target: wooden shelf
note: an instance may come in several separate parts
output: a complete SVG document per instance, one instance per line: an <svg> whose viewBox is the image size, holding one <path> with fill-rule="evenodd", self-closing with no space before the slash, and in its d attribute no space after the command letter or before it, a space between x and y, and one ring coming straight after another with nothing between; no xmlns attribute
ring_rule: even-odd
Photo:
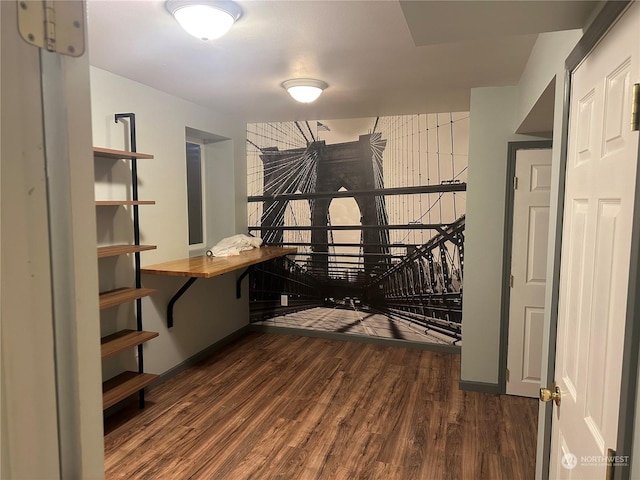
<svg viewBox="0 0 640 480"><path fill-rule="evenodd" d="M98 200L95 202L96 206L115 206L138 205L155 205L156 201L146 200L140 200L136 201L130 200Z"/></svg>
<svg viewBox="0 0 640 480"><path fill-rule="evenodd" d="M126 303L152 294L157 290L145 288L120 288L117 289L100 293L99 298L100 310Z"/></svg>
<svg viewBox="0 0 640 480"><path fill-rule="evenodd" d="M138 331L126 329L101 338L101 357L104 359L123 351L146 342L158 336L158 332Z"/></svg>
<svg viewBox="0 0 640 480"><path fill-rule="evenodd" d="M100 158L113 159L119 160L120 159L152 159L155 157L153 155L136 152L125 151L119 150L100 147L93 147L93 151L94 157Z"/></svg>
<svg viewBox="0 0 640 480"><path fill-rule="evenodd" d="M158 248L154 245L137 245L123 244L121 245L114 245L98 247L97 254L98 258L102 258L123 255L131 253L146 251Z"/></svg>
<svg viewBox="0 0 640 480"><path fill-rule="evenodd" d="M126 371L103 383L103 409L106 409L142 389L148 385L158 377L158 375L143 373L138 373Z"/></svg>

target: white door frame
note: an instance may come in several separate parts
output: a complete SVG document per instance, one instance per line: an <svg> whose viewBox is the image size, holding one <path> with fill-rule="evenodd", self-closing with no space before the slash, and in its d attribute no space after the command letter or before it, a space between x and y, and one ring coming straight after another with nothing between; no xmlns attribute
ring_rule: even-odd
<svg viewBox="0 0 640 480"><path fill-rule="evenodd" d="M511 292L510 282L512 247L514 198L514 182L516 167L516 158L518 150L547 149L552 149L552 140L542 140L538 141L515 141L508 144L505 209L503 251L502 296L500 334L500 348L499 357L500 361L498 381L500 393L505 394L507 380L506 376L507 366L510 298Z"/></svg>
<svg viewBox="0 0 640 480"><path fill-rule="evenodd" d="M54 357L54 340L47 202L43 122L39 53L19 38L17 26L18 2L0 2L1 80L0 94L2 101L1 122L0 199L0 241L2 245L0 263L0 478L60 478L59 440Z"/></svg>
<svg viewBox="0 0 640 480"><path fill-rule="evenodd" d="M94 188L88 53L73 57L45 51L22 39L18 29L18 1L0 1L2 32L2 159L1 163L2 217L0 224L2 248L2 284L0 370L0 478L86 478L99 479L104 477L100 346Z"/></svg>
<svg viewBox="0 0 640 480"><path fill-rule="evenodd" d="M102 478L104 471L104 456L101 363L99 351L100 325L98 298L98 273L95 259L96 243L94 176L91 127L89 63L87 54L76 58L40 50L40 57L45 157L47 176L47 203L52 294L57 406L60 468L61 478Z"/></svg>
<svg viewBox="0 0 640 480"><path fill-rule="evenodd" d="M555 376L556 335L557 326L560 271L564 202L564 188L569 125L571 74L607 32L632 1L626 0L610 0L604 6L565 62L563 125L561 145L560 172L556 222L549 229L554 232L553 265L550 272L552 285L551 298L546 301L550 307L550 324L547 363L543 367L541 384L550 386ZM632 464L632 442L634 433L636 394L640 340L640 308L635 303L640 293L640 222L636 213L632 227L631 252L628 298L624 343L616 455L628 455ZM539 414L538 435L539 439L536 472L536 479L549 480L549 467L551 444L552 405L548 402L540 404ZM614 469L614 480L629 480L631 468L627 467ZM635 211L640 213L640 169L638 169L634 202ZM637 157L640 162L640 149Z"/></svg>

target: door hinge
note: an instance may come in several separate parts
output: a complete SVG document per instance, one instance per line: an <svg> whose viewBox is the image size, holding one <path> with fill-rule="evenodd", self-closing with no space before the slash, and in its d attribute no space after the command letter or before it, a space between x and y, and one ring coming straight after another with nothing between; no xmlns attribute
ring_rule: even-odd
<svg viewBox="0 0 640 480"><path fill-rule="evenodd" d="M510 287L513 288L514 284L514 276L512 275L510 275L509 282Z"/></svg>
<svg viewBox="0 0 640 480"><path fill-rule="evenodd" d="M632 99L631 118L631 131L640 131L640 84L636 83L633 87Z"/></svg>
<svg viewBox="0 0 640 480"><path fill-rule="evenodd" d="M506 372L506 382L508 383L510 380L510 371L507 367Z"/></svg>
<svg viewBox="0 0 640 480"><path fill-rule="evenodd" d="M518 189L518 177L514 177L513 182L513 189L516 190Z"/></svg>
<svg viewBox="0 0 640 480"><path fill-rule="evenodd" d="M76 57L83 55L85 51L85 25L84 2L80 1L28 0L18 0L18 29L21 36L26 42L39 48L45 49L50 52Z"/></svg>

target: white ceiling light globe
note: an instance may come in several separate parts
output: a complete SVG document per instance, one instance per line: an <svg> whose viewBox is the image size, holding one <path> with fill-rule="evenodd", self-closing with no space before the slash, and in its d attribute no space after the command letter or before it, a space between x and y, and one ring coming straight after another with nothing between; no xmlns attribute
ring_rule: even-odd
<svg viewBox="0 0 640 480"><path fill-rule="evenodd" d="M293 86L288 89L288 93L297 101L303 103L310 103L314 101L319 97L323 90L317 87L303 86Z"/></svg>
<svg viewBox="0 0 640 480"><path fill-rule="evenodd" d="M322 81L313 79L291 79L282 83L283 88L285 88L291 96L292 98L301 103L310 103L316 100L320 96L324 89L328 87L328 84Z"/></svg>
<svg viewBox="0 0 640 480"><path fill-rule="evenodd" d="M219 38L228 32L234 23L241 15L241 10L236 4L230 1L213 1L201 0L203 1L168 0L166 6L169 11L187 32L197 38L204 40L211 40Z"/></svg>

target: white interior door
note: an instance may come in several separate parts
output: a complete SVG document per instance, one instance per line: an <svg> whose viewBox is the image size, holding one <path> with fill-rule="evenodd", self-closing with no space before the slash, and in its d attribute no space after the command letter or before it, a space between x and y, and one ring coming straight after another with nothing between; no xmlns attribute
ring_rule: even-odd
<svg viewBox="0 0 640 480"><path fill-rule="evenodd" d="M555 378L561 392L561 406L554 406L550 466L550 478L605 479L607 450L616 448L623 343L628 280L638 144L638 132L630 131L631 94L633 83L640 82L640 2L635 2L575 71L572 80L571 105L563 228Z"/></svg>
<svg viewBox="0 0 640 480"><path fill-rule="evenodd" d="M511 265L512 285L510 296L507 365L509 373L506 386L506 394L534 397L538 397L541 377L541 364L545 295L547 250L548 236L552 149L521 149L516 152L515 169L516 187L514 192Z"/></svg>

